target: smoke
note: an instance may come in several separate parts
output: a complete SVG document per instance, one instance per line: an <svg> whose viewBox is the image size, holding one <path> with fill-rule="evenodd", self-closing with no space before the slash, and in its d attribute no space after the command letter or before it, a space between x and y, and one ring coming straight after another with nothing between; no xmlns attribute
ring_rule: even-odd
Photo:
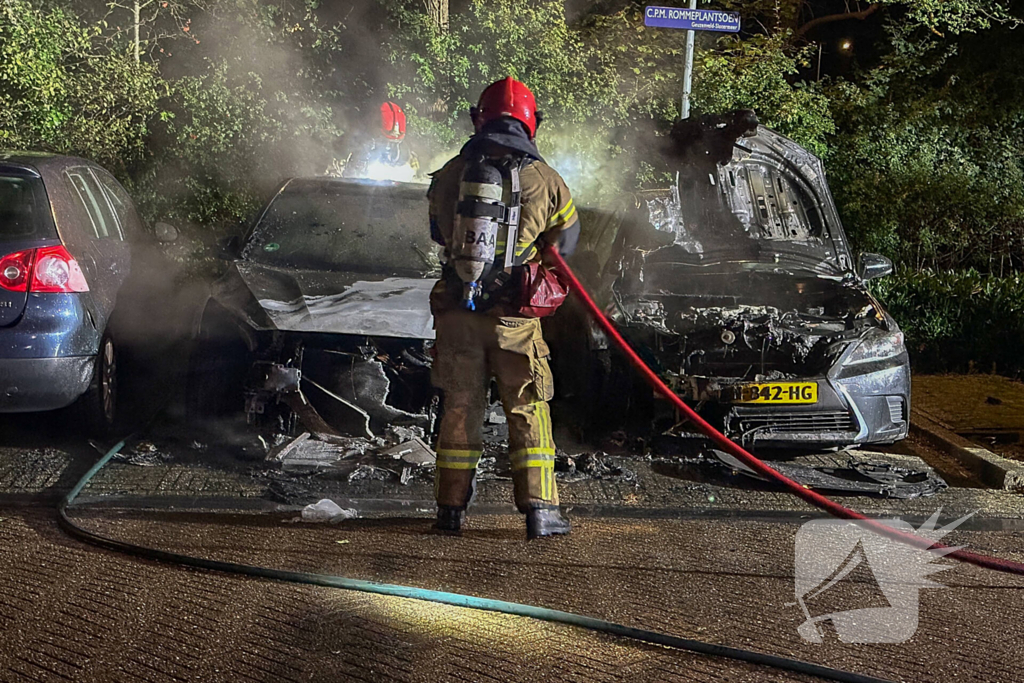
<svg viewBox="0 0 1024 683"><path fill-rule="evenodd" d="M660 137L653 120L649 127L609 128L596 126L591 132L574 125L555 125L546 130L542 128L538 134L538 145L547 162L563 177L579 204L599 206L608 204L611 199L635 190L646 181L657 180L653 172L664 164L664 138Z"/></svg>

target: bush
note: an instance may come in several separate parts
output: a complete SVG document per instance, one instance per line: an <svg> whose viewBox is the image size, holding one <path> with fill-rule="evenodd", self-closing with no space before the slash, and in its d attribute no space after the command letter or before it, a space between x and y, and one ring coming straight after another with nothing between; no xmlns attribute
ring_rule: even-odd
<svg viewBox="0 0 1024 683"><path fill-rule="evenodd" d="M1024 274L1000 278L970 270L940 272L925 270L900 272L893 276L879 281L872 288L905 332L912 363L916 370L926 372L961 372L975 369L1016 376L1024 372L1024 358L1020 353L1020 341L1024 336Z"/></svg>
<svg viewBox="0 0 1024 683"><path fill-rule="evenodd" d="M155 111L162 84L154 65L135 64L128 54L113 47L101 34L99 27L85 25L71 13L60 9L41 9L24 0L0 0L0 148L48 151L90 158L122 174L130 162L142 156L148 121Z"/></svg>

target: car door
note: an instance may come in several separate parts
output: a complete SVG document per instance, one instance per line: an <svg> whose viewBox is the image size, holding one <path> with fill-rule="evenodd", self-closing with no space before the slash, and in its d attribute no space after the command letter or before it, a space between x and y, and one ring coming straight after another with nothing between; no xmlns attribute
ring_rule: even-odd
<svg viewBox="0 0 1024 683"><path fill-rule="evenodd" d="M133 344L137 348L158 349L177 340L183 326L181 306L185 302L178 296L175 279L179 270L166 255L151 231L146 228L129 194L112 175L100 168L93 168L95 176L106 193L124 234L131 253L131 273L119 293L117 305L119 313L116 333L123 343Z"/></svg>
<svg viewBox="0 0 1024 683"><path fill-rule="evenodd" d="M131 250L145 242L144 227L141 219L131 198L127 192L110 173L100 168L92 168L94 176L105 192L120 227L123 238L129 245Z"/></svg>
<svg viewBox="0 0 1024 683"><path fill-rule="evenodd" d="M107 196L90 168L85 165L68 169L65 174L88 234L86 254L81 263L96 304L97 327L103 330L116 302L118 291L130 272L130 252L120 223Z"/></svg>

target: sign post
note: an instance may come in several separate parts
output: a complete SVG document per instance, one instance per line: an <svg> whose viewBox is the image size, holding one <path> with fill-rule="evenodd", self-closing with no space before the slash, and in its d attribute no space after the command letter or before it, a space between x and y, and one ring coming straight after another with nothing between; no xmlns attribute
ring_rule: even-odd
<svg viewBox="0 0 1024 683"><path fill-rule="evenodd" d="M681 105L681 119L688 119L690 114L690 100L692 88L692 78L695 36L695 31L689 28L686 33L685 56L685 61L683 79L683 91ZM697 0L690 0L690 10L696 10Z"/></svg>
<svg viewBox="0 0 1024 683"><path fill-rule="evenodd" d="M719 32L740 32L741 20L738 13L713 10L700 10L696 8L697 0L690 0L688 9L667 7L649 6L645 8L645 25L649 27L683 29L687 31L686 42L686 58L684 67L683 90L681 105L681 119L689 119L695 35L696 30Z"/></svg>

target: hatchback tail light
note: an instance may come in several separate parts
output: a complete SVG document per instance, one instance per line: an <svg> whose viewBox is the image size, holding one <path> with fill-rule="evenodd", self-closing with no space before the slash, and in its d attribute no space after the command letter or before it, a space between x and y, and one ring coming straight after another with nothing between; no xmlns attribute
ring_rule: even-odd
<svg viewBox="0 0 1024 683"><path fill-rule="evenodd" d="M0 257L0 287L9 291L40 293L64 293L87 292L89 288L83 273L77 262L63 245L58 245L17 252Z"/></svg>
<svg viewBox="0 0 1024 683"><path fill-rule="evenodd" d="M35 253L33 249L13 253L0 257L0 287L9 291L20 292L27 292Z"/></svg>

